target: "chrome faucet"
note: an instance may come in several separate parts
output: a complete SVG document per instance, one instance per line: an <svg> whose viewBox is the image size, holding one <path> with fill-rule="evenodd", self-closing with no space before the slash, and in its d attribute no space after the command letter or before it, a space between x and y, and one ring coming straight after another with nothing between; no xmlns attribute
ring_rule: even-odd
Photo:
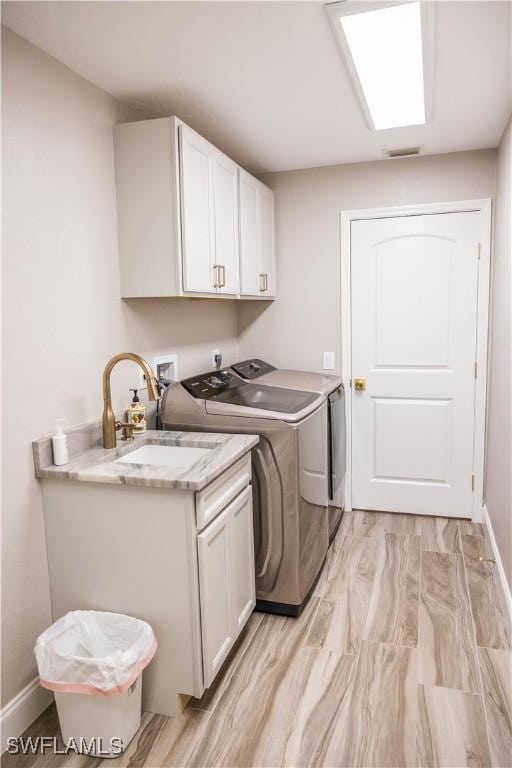
<svg viewBox="0 0 512 768"><path fill-rule="evenodd" d="M109 360L106 365L103 374L103 395L104 401L103 420L103 442L104 448L112 448L116 447L116 431L123 428L123 432L132 426L116 421L112 407L111 398L111 388L110 379L112 370L117 363L122 360L130 360L137 363L143 371L147 382L149 399L155 401L161 399L155 378L149 364L137 354L127 352L116 355Z"/></svg>

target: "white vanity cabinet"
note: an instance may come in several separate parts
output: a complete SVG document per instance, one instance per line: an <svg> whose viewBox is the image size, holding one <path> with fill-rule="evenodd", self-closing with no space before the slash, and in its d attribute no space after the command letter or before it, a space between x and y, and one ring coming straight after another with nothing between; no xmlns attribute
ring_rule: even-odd
<svg viewBox="0 0 512 768"><path fill-rule="evenodd" d="M199 581L201 602L204 683L207 688L212 682L253 609L255 604L255 591L254 568L247 568L247 560L253 552L252 500L251 489L246 488L198 537Z"/></svg>
<svg viewBox="0 0 512 768"><path fill-rule="evenodd" d="M257 297L267 299L275 298L276 288L275 261L274 208L274 193L260 181L243 170L239 168L240 264L240 293L242 298L252 298Z"/></svg>
<svg viewBox="0 0 512 768"><path fill-rule="evenodd" d="M255 606L255 582L250 454L245 454L201 490L197 491L73 480L42 479L42 488L53 620L70 610L90 609L120 612L146 620L153 626L159 648L143 677L143 705L146 710L169 716L176 716L182 708L182 697L200 696L211 684Z"/></svg>

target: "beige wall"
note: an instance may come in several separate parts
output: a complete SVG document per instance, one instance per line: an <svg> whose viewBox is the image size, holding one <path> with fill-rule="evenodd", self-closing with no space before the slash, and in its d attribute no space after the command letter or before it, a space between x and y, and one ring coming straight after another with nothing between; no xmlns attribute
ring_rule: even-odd
<svg viewBox="0 0 512 768"><path fill-rule="evenodd" d="M494 255L492 273L490 343L486 477L486 503L501 556L510 586L512 587L512 517L511 478L512 474L511 437L511 280L512 245L511 240L512 203L511 190L512 162L512 124L510 121L497 151L497 186L494 231Z"/></svg>
<svg viewBox="0 0 512 768"><path fill-rule="evenodd" d="M339 215L342 210L489 197L495 193L495 150L486 150L397 160L336 166L264 175L262 180L276 191L276 230L278 261L278 299L274 304L246 302L239 308L240 353L242 357L260 356L280 366L318 370L322 369L322 351L336 352L336 369L340 371L340 256Z"/></svg>
<svg viewBox="0 0 512 768"><path fill-rule="evenodd" d="M167 351L177 352L181 376L209 367L211 349L220 347L229 363L237 356L236 309L230 302L166 300L120 301L119 296L112 133L112 123L136 118L109 96L9 31L2 30L3 190L3 374L3 597L2 620L3 644L3 703L13 698L36 674L32 650L36 636L50 623L50 606L40 491L32 473L31 440L52 429L56 417L63 416L70 425L96 418L103 410L100 383L103 365L111 355L127 348L147 356ZM115 373L114 385L116 406L127 403L127 388L138 383L136 370L129 364Z"/></svg>

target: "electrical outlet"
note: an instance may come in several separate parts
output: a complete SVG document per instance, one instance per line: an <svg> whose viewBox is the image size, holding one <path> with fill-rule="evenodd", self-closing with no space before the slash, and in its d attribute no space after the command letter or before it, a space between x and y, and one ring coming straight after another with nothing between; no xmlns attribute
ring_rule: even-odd
<svg viewBox="0 0 512 768"><path fill-rule="evenodd" d="M214 349L216 350L212 350L211 364L212 368L216 368L217 366L216 360L216 356L221 354L221 351L218 349Z"/></svg>
<svg viewBox="0 0 512 768"><path fill-rule="evenodd" d="M335 367L335 352L323 352L323 370L333 370Z"/></svg>

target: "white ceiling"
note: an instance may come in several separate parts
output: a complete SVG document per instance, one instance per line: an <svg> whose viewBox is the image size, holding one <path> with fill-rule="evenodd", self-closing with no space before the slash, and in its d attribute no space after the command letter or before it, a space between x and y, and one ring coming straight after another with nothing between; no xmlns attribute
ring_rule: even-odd
<svg viewBox="0 0 512 768"><path fill-rule="evenodd" d="M147 0L102 2L2 2L3 23L106 91L152 117L176 114L254 173L378 159L384 149L423 145L427 154L496 146L511 110L510 57L510 2L437 2L434 104L433 120L430 125L373 132L366 125L322 3L314 2L153 2Z"/></svg>

